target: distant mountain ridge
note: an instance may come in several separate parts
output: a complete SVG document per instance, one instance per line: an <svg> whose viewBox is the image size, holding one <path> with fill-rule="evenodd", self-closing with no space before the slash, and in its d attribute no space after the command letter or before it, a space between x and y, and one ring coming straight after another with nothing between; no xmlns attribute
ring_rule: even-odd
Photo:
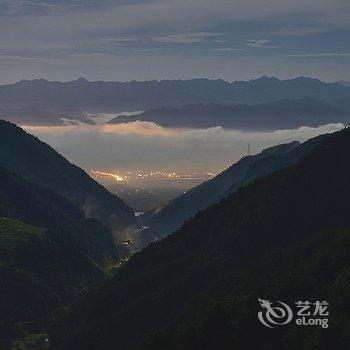
<svg viewBox="0 0 350 350"><path fill-rule="evenodd" d="M199 79L185 80L178 80L115 82L106 82L100 81L90 82L83 78L69 82L63 82L47 81L42 79L32 80L23 80L16 83L0 86L0 108L9 110L33 107L39 110L73 119L83 119L84 112L97 113L120 113L124 111L135 111L153 109L166 106L175 107L200 103L207 104L211 103L227 105L240 104L257 104L284 99L301 99L305 97L315 98L329 102L333 100L350 98L350 87L337 83L326 83L316 79L302 77L288 80L281 80L271 77L262 77L248 81L236 81L232 83L222 80ZM53 124L49 117L46 123ZM33 119L31 124L37 122Z"/></svg>
<svg viewBox="0 0 350 350"><path fill-rule="evenodd" d="M259 130L294 129L303 126L308 126L313 127L331 123L348 123L350 120L350 111L343 110L319 100L312 98L305 98L298 100L291 100L285 99L274 102L252 105L238 105L196 104L188 105L181 107L165 107L149 110L139 114L130 116L118 116L105 124L113 124L128 123L138 121L152 122L163 127L182 128L207 128L219 126L230 129Z"/></svg>
<svg viewBox="0 0 350 350"><path fill-rule="evenodd" d="M0 166L18 174L31 181L47 187L56 192L64 196L79 208L83 209L86 216L98 219L114 231L122 230L124 227L137 224L133 211L120 199L116 196L112 194L86 174L83 170L69 162L52 148L37 138L27 133L15 125L0 119Z"/></svg>
<svg viewBox="0 0 350 350"><path fill-rule="evenodd" d="M5 109L0 107L0 116L1 118L19 125L31 125L35 126L39 125L52 126L64 125L68 123L73 125L79 123L90 124L94 124L93 121L85 117L78 115L74 115L68 114L66 119L66 115L62 113L49 112L42 110L40 110L35 107L29 106L24 107L9 109Z"/></svg>

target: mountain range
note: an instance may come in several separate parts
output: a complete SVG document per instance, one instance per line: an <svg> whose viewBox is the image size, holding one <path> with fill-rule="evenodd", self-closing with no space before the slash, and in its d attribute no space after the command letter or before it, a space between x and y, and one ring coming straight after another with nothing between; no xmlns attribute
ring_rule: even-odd
<svg viewBox="0 0 350 350"><path fill-rule="evenodd" d="M68 161L48 145L11 123L0 120L0 166L18 174L26 179L44 186L64 196L76 206L84 211L86 216L98 219L112 230L117 232L128 226L137 224L133 211L120 199L116 196L112 194L91 178L81 169Z"/></svg>
<svg viewBox="0 0 350 350"><path fill-rule="evenodd" d="M25 124L36 124L43 125L62 124L62 117L91 123L91 119L85 115L86 112L93 113L120 113L124 111L134 111L156 109L163 107L179 107L198 103L205 104L233 105L240 104L260 104L284 99L297 100L306 97L313 98L336 104L338 100L348 101L350 97L350 86L338 83L328 83L315 79L302 77L288 80L265 77L248 81L236 81L231 83L221 80L198 79L186 80L178 80L115 82L106 82L100 81L90 82L83 78L69 82L63 82L47 81L42 79L32 80L22 80L16 83L0 86L0 107L5 115L12 121L19 122L25 119ZM33 110L38 112L32 114Z"/></svg>
<svg viewBox="0 0 350 350"><path fill-rule="evenodd" d="M176 128L207 128L219 126L226 128L245 130L261 130L294 129L303 126L317 127L318 126L333 123L341 123L348 124L350 120L350 111L343 110L313 98L304 98L300 100L289 100L285 99L275 102L271 102L254 105L238 105L198 104L188 105L181 107L164 107L146 111L137 115L127 116L120 115L105 124L113 124L128 123L138 121L152 122L163 127Z"/></svg>
<svg viewBox="0 0 350 350"><path fill-rule="evenodd" d="M248 184L218 203L200 212L167 238L148 247L133 256L117 273L111 282L71 310L65 318L58 320L50 331L51 349L151 349L155 350L196 349L210 350L215 349L347 349L350 343L349 334L350 232L348 215L350 164L350 128L324 138L304 157L294 164ZM262 309L258 299L277 300L293 306L298 300L329 302L328 330L317 326L300 326L294 322L271 329L258 322L258 312Z"/></svg>

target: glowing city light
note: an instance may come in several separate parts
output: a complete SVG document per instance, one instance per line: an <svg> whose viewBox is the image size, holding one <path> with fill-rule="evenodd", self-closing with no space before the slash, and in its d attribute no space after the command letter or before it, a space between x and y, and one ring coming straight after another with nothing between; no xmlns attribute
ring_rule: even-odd
<svg viewBox="0 0 350 350"><path fill-rule="evenodd" d="M200 173L196 172L180 173L174 172L176 171L167 172L156 170L147 171L143 171L139 170L134 173L129 171L122 173L118 171L112 171L91 170L91 174L93 178L97 180L100 179L119 181L146 180L184 180L206 180L216 176L216 174L209 172Z"/></svg>

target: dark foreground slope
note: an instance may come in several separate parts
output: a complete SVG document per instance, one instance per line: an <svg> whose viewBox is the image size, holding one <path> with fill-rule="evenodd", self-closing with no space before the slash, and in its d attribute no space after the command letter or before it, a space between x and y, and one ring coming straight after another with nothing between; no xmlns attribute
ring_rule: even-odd
<svg viewBox="0 0 350 350"><path fill-rule="evenodd" d="M350 191L350 128L329 136L307 156L296 164L246 186L219 203L198 214L179 230L161 242L152 245L134 256L107 287L91 298L67 320L56 326L51 333L53 349L219 349L345 349L349 347L349 339L350 223L348 219ZM258 322L257 314L260 309L257 298L283 301L291 305L300 300L327 300L330 304L330 328L298 326L293 323L274 329L268 329Z"/></svg>
<svg viewBox="0 0 350 350"><path fill-rule="evenodd" d="M184 222L199 211L204 209L213 204L218 202L259 177L267 176L280 169L286 167L295 163L310 152L319 143L324 139L323 135L309 140L300 145L298 142L294 142L280 145L266 149L257 155L253 156L244 157L239 161L214 178L194 188L177 198L169 202L169 204L157 211L151 211L146 213L138 218L141 224L148 227L158 238L163 238L177 229L181 227Z"/></svg>
<svg viewBox="0 0 350 350"><path fill-rule="evenodd" d="M17 336L15 330L18 324L28 324L40 330L47 328L47 322L54 310L80 298L90 289L107 280L106 268L114 264L119 257L111 236L107 229L94 219L86 219L82 211L74 206L61 196L46 188L29 182L18 176L0 168L0 308L0 349L10 348L9 342ZM45 320L44 325L39 322Z"/></svg>
<svg viewBox="0 0 350 350"><path fill-rule="evenodd" d="M91 178L81 169L69 162L48 145L11 123L0 120L0 166L17 173L33 182L43 185L66 197L75 205L84 210L87 217L95 218L101 221L113 230L118 230L130 225L135 224L135 218L131 209L121 200L112 194Z"/></svg>

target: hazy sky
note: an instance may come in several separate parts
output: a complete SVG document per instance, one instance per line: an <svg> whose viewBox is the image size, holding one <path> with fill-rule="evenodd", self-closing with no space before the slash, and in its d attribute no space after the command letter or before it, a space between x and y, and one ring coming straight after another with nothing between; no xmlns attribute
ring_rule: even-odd
<svg viewBox="0 0 350 350"><path fill-rule="evenodd" d="M21 79L44 78L52 80L71 80L83 75L90 80L116 80L206 77L230 80L254 78L264 74L287 78L302 75L317 77L327 81L350 80L350 0L102 0L0 0L0 83L13 82Z"/></svg>

